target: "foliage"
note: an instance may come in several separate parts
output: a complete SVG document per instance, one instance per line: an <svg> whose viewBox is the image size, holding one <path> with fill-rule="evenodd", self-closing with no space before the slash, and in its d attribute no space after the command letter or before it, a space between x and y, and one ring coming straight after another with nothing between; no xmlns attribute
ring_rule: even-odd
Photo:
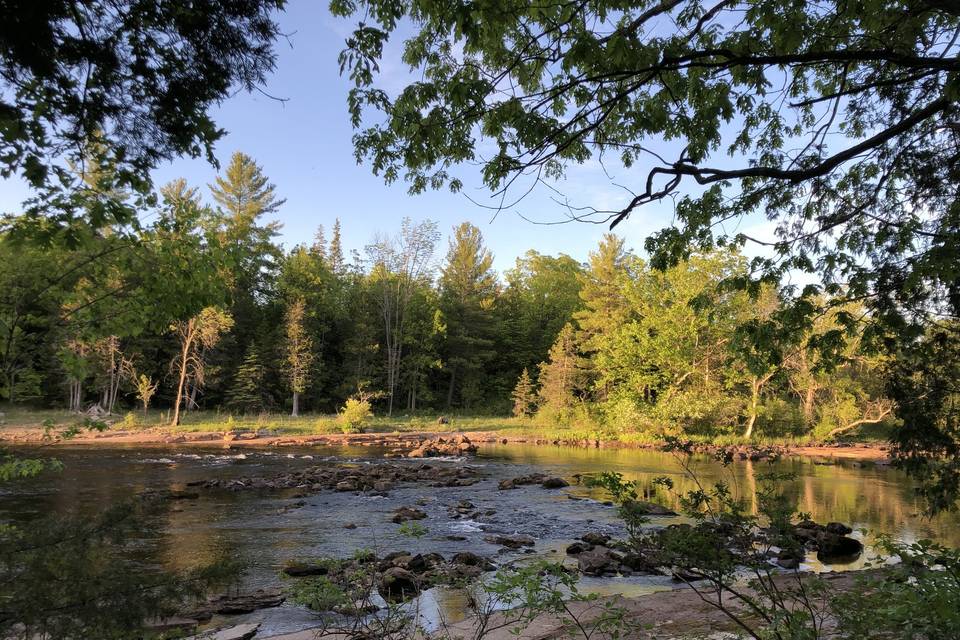
<svg viewBox="0 0 960 640"><path fill-rule="evenodd" d="M893 435L893 451L896 462L917 477L921 483L920 491L933 511L955 508L960 497L960 358L960 325L951 323L931 327L924 338L902 349L887 368L887 386L890 397L897 403L902 422Z"/></svg>
<svg viewBox="0 0 960 640"><path fill-rule="evenodd" d="M4 46L0 64L0 132L0 176L18 175L35 190L26 215L10 221L40 241L59 236L68 245L82 241L85 223L97 230L115 224L137 223L136 211L125 203L98 196L111 190L133 189L143 195L149 194L150 171L160 163L182 155L204 156L214 164L213 145L224 133L211 119L210 109L238 89L252 90L263 85L275 62L272 44L279 32L274 16L284 5L283 0L200 3L188 12L176 1L146 2L127 0L120 2L92 1L79 7L68 4L49 4L42 7L7 6L0 34ZM72 168L110 165L110 176L87 187ZM101 149L92 159L85 150L95 138Z"/></svg>
<svg viewBox="0 0 960 640"><path fill-rule="evenodd" d="M412 538L417 539L421 538L430 532L425 526L415 521L406 521L398 527L397 532L401 535Z"/></svg>
<svg viewBox="0 0 960 640"><path fill-rule="evenodd" d="M373 416L372 407L369 399L358 397L353 397L348 399L338 415L337 419L341 429L345 433L361 433L366 425Z"/></svg>
<svg viewBox="0 0 960 640"><path fill-rule="evenodd" d="M753 242L765 249L748 271L726 283L756 295L760 283L778 282L791 271L817 274L819 283L789 288L788 304L767 326L789 338L829 306L864 299L872 314L864 318L872 339L893 330L892 338L909 342L928 320L944 313L958 316L956 162L960 136L951 124L956 118L958 42L954 37L960 13L953 3L933 2L913 10L891 0L873 0L867 4L759 2L745 7L723 2L706 5L696 0L528 4L513 6L356 0L333 0L332 12L358 21L340 56L341 69L353 84L348 99L356 155L389 183L404 178L414 194L432 188L463 188L456 165L480 163L481 178L501 207L514 207L518 198L541 183L559 193L566 219L618 223L643 206L674 198L672 225L648 237L646 247L656 268L671 267L705 249ZM598 160L636 178L618 204L583 203L562 190L568 168ZM399 90L381 76L387 41L402 36L402 61L413 73ZM775 239L753 237L742 223L753 213L767 218ZM763 347L770 332L755 332Z"/></svg>
<svg viewBox="0 0 960 640"><path fill-rule="evenodd" d="M512 395L513 403L513 415L516 417L527 417L534 414L537 406L537 394L533 383L526 368L524 368L521 373L514 388Z"/></svg>
<svg viewBox="0 0 960 640"><path fill-rule="evenodd" d="M878 545L888 556L900 560L895 564L886 564L879 574L868 572L853 588L836 594L831 604L838 617L838 626L844 638L884 637L893 640L913 640L917 638L940 638L947 640L960 638L960 554L957 549L949 549L928 540L906 543L897 542L887 537L880 540Z"/></svg>

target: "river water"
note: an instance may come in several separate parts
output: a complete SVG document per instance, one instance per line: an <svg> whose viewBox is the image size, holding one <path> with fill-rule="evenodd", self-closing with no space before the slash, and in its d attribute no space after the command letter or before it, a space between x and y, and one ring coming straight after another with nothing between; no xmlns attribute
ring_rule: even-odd
<svg viewBox="0 0 960 640"><path fill-rule="evenodd" d="M578 475L616 470L654 493L653 478L670 475L682 491L693 486L671 455L655 451L623 449L584 449L527 445L487 445L470 459L432 459L428 465L474 465L482 480L471 487L401 486L380 497L328 491L299 498L294 491L252 492L202 491L199 499L177 501L163 516L164 537L150 540L159 561L172 568L186 568L208 560L225 550L249 563L244 589L280 585L279 570L287 560L320 556L345 557L360 549L374 549L380 556L392 551L455 553L466 550L493 557L500 565L526 557L521 551L504 552L482 539L493 533L530 535L537 540L533 555L562 560L566 544L591 530L624 536L614 510L600 491L577 483ZM203 449L198 447L100 448L77 446L42 450L64 462L64 471L29 481L5 485L0 492L0 521L22 523L50 513L91 513L147 489L181 489L194 480L248 476L268 476L305 467L346 462L361 465L382 463L383 451L376 448ZM784 483L784 489L816 522L840 521L853 527L868 546L876 533L884 533L906 541L929 538L955 546L960 545L960 517L948 515L927 519L907 477L886 465L846 460L790 458L773 463L738 462L726 469L704 458L694 465L701 482L726 481L750 501L759 476L772 471L793 473L795 479ZM258 612L231 621L262 620L261 637L316 624L315 614L291 604ZM452 623L466 615L465 595L456 591L439 588L425 593L418 604L428 624L441 618ZM633 594L674 587L669 577L584 579L582 590ZM427 513L426 534L417 539L402 535L388 517L395 508L417 504ZM534 472L545 472L567 478L571 487L550 491L536 485L498 492L498 481ZM455 517L449 509L465 498L489 514L471 521ZM857 569L870 553L851 565L826 567L809 557L806 568L820 571ZM664 526L683 518L654 518L650 526ZM426 461L404 461L400 464L422 464ZM672 507L668 497L657 498Z"/></svg>

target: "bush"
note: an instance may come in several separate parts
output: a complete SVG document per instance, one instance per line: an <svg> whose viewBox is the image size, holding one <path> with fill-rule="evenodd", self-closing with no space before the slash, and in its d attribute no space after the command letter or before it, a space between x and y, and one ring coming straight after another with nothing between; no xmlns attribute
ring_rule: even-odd
<svg viewBox="0 0 960 640"><path fill-rule="evenodd" d="M365 425L369 422L373 415L370 401L363 399L349 398L344 406L341 410L338 416L338 422L343 433L362 433Z"/></svg>

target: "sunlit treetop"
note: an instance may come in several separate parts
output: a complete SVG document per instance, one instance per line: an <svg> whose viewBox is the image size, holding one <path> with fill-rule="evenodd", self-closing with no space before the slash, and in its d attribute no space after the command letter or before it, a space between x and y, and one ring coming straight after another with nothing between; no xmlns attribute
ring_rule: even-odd
<svg viewBox="0 0 960 640"><path fill-rule="evenodd" d="M100 0L37 2L16 0L0 2L0 177L20 176L37 196L29 203L26 221L33 219L35 232L54 233L83 217L89 197L81 203L84 189L77 189L93 140L115 172L110 179L109 189L130 188L139 193L148 192L150 170L161 161L184 155L203 156L214 162L213 145L224 133L211 118L209 109L236 91L258 89L274 66L273 43L279 32L274 16L286 0ZM116 203L95 225L131 220L133 208Z"/></svg>
<svg viewBox="0 0 960 640"><path fill-rule="evenodd" d="M332 0L332 11L359 21L341 56L342 69L354 82L347 105L355 128L355 155L388 181L406 179L412 191L462 186L458 164L480 164L484 183L496 195L526 193L532 182L546 181L563 193L563 173L571 166L595 159L624 166L616 182L629 189L618 207L600 211L566 193L562 212L574 219L616 224L653 202L673 199L676 223L646 240L654 266L666 266L712 245L750 242L737 219L756 211L770 219L777 232L765 255L752 263L752 287L795 271L818 273L820 284L797 292L796 319L810 317L824 292L832 300L863 299L874 317L899 331L933 318L960 313L960 254L958 248L960 165L960 5L946 0L893 1L717 0L608 0L530 1ZM378 73L388 39L408 32L401 51L410 79L400 91L390 92Z"/></svg>

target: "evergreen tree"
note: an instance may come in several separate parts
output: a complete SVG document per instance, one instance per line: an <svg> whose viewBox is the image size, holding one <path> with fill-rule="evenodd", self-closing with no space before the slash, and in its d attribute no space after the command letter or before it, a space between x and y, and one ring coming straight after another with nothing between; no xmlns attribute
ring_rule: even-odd
<svg viewBox="0 0 960 640"><path fill-rule="evenodd" d="M260 359L258 351L254 348L249 348L242 363L237 369L232 386L227 395L227 404L230 408L247 413L255 413L264 411L271 403L264 386L265 378L265 368Z"/></svg>
<svg viewBox="0 0 960 640"><path fill-rule="evenodd" d="M235 319L236 324L229 343L224 346L224 368L229 371L236 370L253 344L263 344L280 323L281 310L275 307L269 314L268 304L274 296L274 285L283 254L274 241L281 227L277 221L264 222L262 217L276 213L285 201L276 197L275 188L252 158L238 151L233 155L224 175L218 176L210 188L214 200L221 207L215 231L226 255L227 274L230 280L231 314Z"/></svg>
<svg viewBox="0 0 960 640"><path fill-rule="evenodd" d="M584 390L584 362L578 351L575 330L569 322L561 330L550 350L548 361L539 365L540 372L539 376L540 388L538 395L542 407L547 409L551 416L561 420L567 417L573 406Z"/></svg>
<svg viewBox="0 0 960 640"><path fill-rule="evenodd" d="M466 221L455 228L440 280L441 307L446 325L445 367L449 374L446 403L449 408L458 396L462 407L470 407L482 398L484 365L496 354L492 349L494 328L491 310L497 291L496 277L492 267L493 255L484 247L481 230Z"/></svg>
<svg viewBox="0 0 960 640"><path fill-rule="evenodd" d="M526 417L534 414L536 410L537 396L535 389L528 372L528 368L524 368L512 393L513 405L513 415L517 417Z"/></svg>
<svg viewBox="0 0 960 640"><path fill-rule="evenodd" d="M342 245L341 228L341 222L339 218L336 218L334 225L328 253L330 267L334 274L340 274L344 268L344 257Z"/></svg>
<svg viewBox="0 0 960 640"><path fill-rule="evenodd" d="M317 229L314 236L314 241L310 248L311 252L319 257L322 261L327 262L327 243L324 225L320 224Z"/></svg>

